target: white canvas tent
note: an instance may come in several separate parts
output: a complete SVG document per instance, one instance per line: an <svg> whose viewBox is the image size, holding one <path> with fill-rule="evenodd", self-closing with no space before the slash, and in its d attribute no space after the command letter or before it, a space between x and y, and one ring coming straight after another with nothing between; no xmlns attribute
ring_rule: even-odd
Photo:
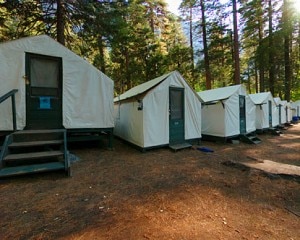
<svg viewBox="0 0 300 240"><path fill-rule="evenodd" d="M292 102L287 102L287 121L289 124L292 120L293 115L292 108Z"/></svg>
<svg viewBox="0 0 300 240"><path fill-rule="evenodd" d="M274 100L276 102L278 110L278 116L279 116L278 118L279 124L285 124L287 121L287 101L283 100L282 101L280 97L275 97Z"/></svg>
<svg viewBox="0 0 300 240"><path fill-rule="evenodd" d="M176 141L185 141L191 139L197 139L201 138L201 104L200 99L187 83L177 70L159 77L144 83L129 90L115 99L115 123L114 134L119 137L141 148L150 148L165 145L170 145L174 143L174 130L178 137ZM178 126L179 130L175 130Z"/></svg>
<svg viewBox="0 0 300 240"><path fill-rule="evenodd" d="M291 103L292 117L300 117L300 100L298 100L296 101Z"/></svg>
<svg viewBox="0 0 300 240"><path fill-rule="evenodd" d="M202 134L212 136L225 138L237 136L241 134L255 132L255 106L254 104L246 93L246 88L242 85L235 85L232 86L198 92L198 94L202 100ZM241 106L243 110L239 111Z"/></svg>
<svg viewBox="0 0 300 240"><path fill-rule="evenodd" d="M85 60L74 53L53 39L45 35L40 35L11 41L0 44L0 97L13 89L17 89L16 98L16 114L17 129L21 130L30 126L34 129L39 117L45 127L52 127L51 122L61 119L59 124L68 129L105 129L114 127L113 110L113 81L108 77ZM6 101L0 104L0 131L12 130L12 113L10 101ZM48 117L52 114L51 110L57 114L54 118ZM30 111L35 111L32 117ZM49 76L55 76L51 80ZM47 120L50 125L46 124Z"/></svg>
<svg viewBox="0 0 300 240"><path fill-rule="evenodd" d="M263 93L249 94L249 96L256 106L256 129L258 130L262 130L270 128L278 125L278 110L277 105L271 93L272 92L261 92Z"/></svg>

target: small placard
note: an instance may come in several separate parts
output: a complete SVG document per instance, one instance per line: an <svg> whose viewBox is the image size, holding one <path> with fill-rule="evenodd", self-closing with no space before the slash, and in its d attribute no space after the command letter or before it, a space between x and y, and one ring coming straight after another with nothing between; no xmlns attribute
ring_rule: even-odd
<svg viewBox="0 0 300 240"><path fill-rule="evenodd" d="M51 97L44 96L40 96L42 97L39 97L40 101L40 109L51 109Z"/></svg>

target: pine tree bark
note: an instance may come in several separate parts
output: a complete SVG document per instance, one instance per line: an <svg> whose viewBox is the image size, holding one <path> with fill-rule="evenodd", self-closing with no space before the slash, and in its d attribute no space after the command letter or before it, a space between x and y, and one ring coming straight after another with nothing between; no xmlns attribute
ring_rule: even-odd
<svg viewBox="0 0 300 240"><path fill-rule="evenodd" d="M190 2L189 20L189 31L190 43L190 47L191 63L191 71L193 83L194 83L194 78L195 80L194 74L195 70L194 72L194 54L193 37L193 10L191 1Z"/></svg>
<svg viewBox="0 0 300 240"><path fill-rule="evenodd" d="M204 0L201 0L200 3L201 7L202 27L202 35L203 39L204 57L205 71L206 83L206 88L207 90L212 88L212 81L210 69L210 64L208 52L208 48L206 30L206 24L205 11Z"/></svg>
<svg viewBox="0 0 300 240"><path fill-rule="evenodd" d="M65 18L64 13L63 0L57 0L57 33L57 41L63 45L65 45L65 37L64 33L65 25Z"/></svg>
<svg viewBox="0 0 300 240"><path fill-rule="evenodd" d="M270 91L274 97L275 90L274 86L275 76L274 56L274 49L273 30L273 18L272 1L270 0L268 0L268 5L269 3L268 9L269 27L269 87Z"/></svg>
<svg viewBox="0 0 300 240"><path fill-rule="evenodd" d="M290 26L288 17L289 13L289 7L287 1L288 0L284 0L283 15L283 24L284 30L283 28L284 36L284 55L285 75L285 100L290 101L290 97L291 77L291 67L290 50L291 48L290 43L291 45L290 37L291 33L290 32Z"/></svg>
<svg viewBox="0 0 300 240"><path fill-rule="evenodd" d="M233 6L233 18L234 36L233 42L234 48L234 80L235 84L240 84L240 66L239 49L239 45L238 32L237 13L237 5L236 0L232 0Z"/></svg>

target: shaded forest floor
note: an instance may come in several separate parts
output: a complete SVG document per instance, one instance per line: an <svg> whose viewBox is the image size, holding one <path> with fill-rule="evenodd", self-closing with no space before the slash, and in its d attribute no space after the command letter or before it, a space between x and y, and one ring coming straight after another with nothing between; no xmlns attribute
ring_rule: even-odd
<svg viewBox="0 0 300 240"><path fill-rule="evenodd" d="M4 179L0 179L0 240L21 239L110 239L114 240L123 239L244 239L300 239L300 183L299 178L266 174L258 170L237 167L222 163L254 161L250 159L266 159L300 166L300 124L291 127L280 136L275 136L268 134L259 135L263 142L258 145L219 143L201 141L200 145L215 150L211 153L200 152L196 147L179 151L175 153L166 148L157 149L142 153L121 141L115 139L115 151L109 151L98 145L92 144L88 146L73 146L69 151L80 159L72 164L73 177L67 178L64 173L58 172L30 175Z"/></svg>

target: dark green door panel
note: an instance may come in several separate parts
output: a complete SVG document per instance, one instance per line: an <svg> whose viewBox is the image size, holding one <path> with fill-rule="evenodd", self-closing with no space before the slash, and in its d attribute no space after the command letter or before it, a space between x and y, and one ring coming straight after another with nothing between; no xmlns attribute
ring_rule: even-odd
<svg viewBox="0 0 300 240"><path fill-rule="evenodd" d="M269 127L272 127L272 102L270 101L268 101L269 116Z"/></svg>
<svg viewBox="0 0 300 240"><path fill-rule="evenodd" d="M239 100L240 116L240 134L245 134L246 132L246 107L245 96L239 95Z"/></svg>
<svg viewBox="0 0 300 240"><path fill-rule="evenodd" d="M184 127L184 89L180 88L178 88L170 87L169 92L169 102L170 110L169 108L170 113L169 118L169 144L177 144L185 142L185 139L184 134L185 136Z"/></svg>
<svg viewBox="0 0 300 240"><path fill-rule="evenodd" d="M279 124L282 124L281 113L282 109L282 105L280 103L279 106Z"/></svg>
<svg viewBox="0 0 300 240"><path fill-rule="evenodd" d="M62 127L62 60L61 58L42 55L26 53L26 129L54 129Z"/></svg>

